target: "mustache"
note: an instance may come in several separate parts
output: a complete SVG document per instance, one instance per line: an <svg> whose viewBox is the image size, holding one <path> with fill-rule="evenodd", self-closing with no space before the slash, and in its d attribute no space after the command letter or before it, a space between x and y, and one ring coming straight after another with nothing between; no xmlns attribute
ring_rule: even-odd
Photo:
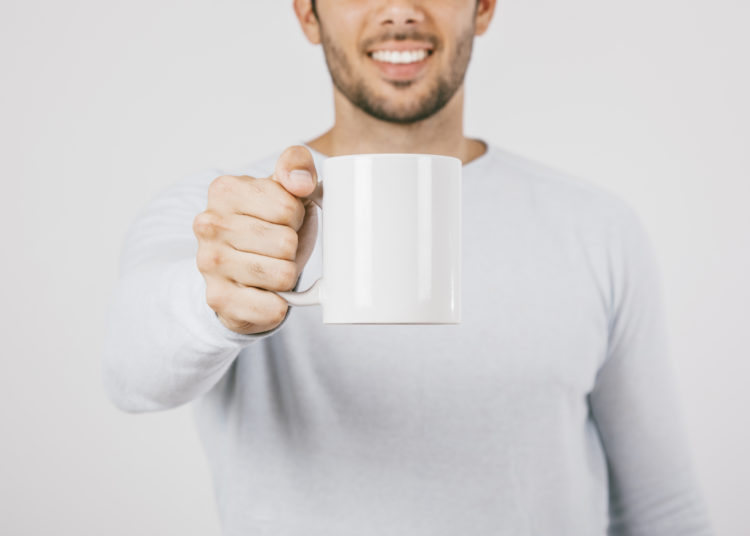
<svg viewBox="0 0 750 536"><path fill-rule="evenodd" d="M396 31L391 31L378 36L366 39L362 45L363 52L365 52L374 46L381 43L389 41L403 41L410 40L426 42L430 43L434 49L438 48L440 43L437 37L431 34L427 34L417 30L398 30Z"/></svg>

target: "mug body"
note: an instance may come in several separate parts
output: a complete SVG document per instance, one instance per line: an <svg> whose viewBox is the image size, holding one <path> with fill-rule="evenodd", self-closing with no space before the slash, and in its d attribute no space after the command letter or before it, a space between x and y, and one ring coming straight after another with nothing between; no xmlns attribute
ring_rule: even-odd
<svg viewBox="0 0 750 536"><path fill-rule="evenodd" d="M397 153L336 156L324 160L322 184L324 191L322 218L323 279L321 297L324 323L460 323L461 257L461 161L457 158L439 155Z"/></svg>

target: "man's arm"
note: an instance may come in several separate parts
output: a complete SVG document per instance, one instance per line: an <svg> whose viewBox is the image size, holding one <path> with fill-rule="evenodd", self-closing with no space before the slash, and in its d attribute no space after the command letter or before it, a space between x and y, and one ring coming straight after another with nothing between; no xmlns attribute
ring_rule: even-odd
<svg viewBox="0 0 750 536"><path fill-rule="evenodd" d="M653 246L640 220L633 210L624 203L613 229L610 258L612 278L609 344L608 355L598 374L590 399L591 410L607 455L610 484L610 535L696 536L712 534L704 502L695 476L668 350L668 341L659 270Z"/></svg>
<svg viewBox="0 0 750 536"><path fill-rule="evenodd" d="M158 196L141 212L127 234L121 256L120 275L110 307L102 370L105 390L115 405L126 411L139 412L165 409L181 405L207 392L222 376L243 347L275 333L288 318L290 308L277 291L295 290L317 237L317 209L308 196L317 190L317 174L311 152L305 146L290 146L280 155L269 177L222 175L217 169L187 178Z"/></svg>
<svg viewBox="0 0 750 536"><path fill-rule="evenodd" d="M243 347L271 335L280 329L287 317L273 329L256 334L241 334L226 328L206 302L206 283L196 265L197 242L192 230L194 217L205 208L207 191L210 182L222 173L218 170L207 170L179 182L156 197L136 218L125 237L120 260L120 272L110 304L102 365L103 381L107 395L118 408L131 412L163 410L183 404L207 392L223 375Z"/></svg>

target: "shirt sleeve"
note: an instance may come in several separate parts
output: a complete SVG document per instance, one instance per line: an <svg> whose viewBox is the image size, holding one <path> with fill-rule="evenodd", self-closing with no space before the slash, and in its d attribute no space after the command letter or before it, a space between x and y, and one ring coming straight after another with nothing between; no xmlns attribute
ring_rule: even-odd
<svg viewBox="0 0 750 536"><path fill-rule="evenodd" d="M109 307L101 367L103 386L108 397L117 408L133 413L168 409L188 402L207 392L223 375L243 348L272 335L282 328L288 318L291 307L283 321L273 329L262 333L243 335L226 328L207 303L205 281L196 264L197 242L192 230L193 218L206 207L208 186L212 180L222 174L221 170L209 169L183 179L154 198L137 216L126 234L121 252L119 272Z"/></svg>
<svg viewBox="0 0 750 536"><path fill-rule="evenodd" d="M621 216L614 225L610 252L611 298L608 354L598 373L590 398L590 407L607 456L610 496L610 536L640 535L649 536L700 536L712 534L709 518L694 470L669 353L661 277L653 245L634 209L622 203Z"/></svg>

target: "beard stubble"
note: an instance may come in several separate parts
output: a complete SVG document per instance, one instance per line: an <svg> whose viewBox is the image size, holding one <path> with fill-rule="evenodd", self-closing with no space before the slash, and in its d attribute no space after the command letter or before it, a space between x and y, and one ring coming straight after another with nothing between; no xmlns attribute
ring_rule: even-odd
<svg viewBox="0 0 750 536"><path fill-rule="evenodd" d="M450 100L463 83L471 57L475 27L471 24L459 37L449 59L449 68L435 79L426 94L414 101L402 106L395 105L386 98L377 94L365 81L355 73L343 50L334 43L321 24L320 28L322 44L326 61L333 84L352 104L374 118L392 123L403 124L415 123L430 117L443 108ZM412 32L400 32L386 36L378 41L392 40L421 39ZM393 87L406 89L414 83L409 80L401 81L388 81Z"/></svg>

